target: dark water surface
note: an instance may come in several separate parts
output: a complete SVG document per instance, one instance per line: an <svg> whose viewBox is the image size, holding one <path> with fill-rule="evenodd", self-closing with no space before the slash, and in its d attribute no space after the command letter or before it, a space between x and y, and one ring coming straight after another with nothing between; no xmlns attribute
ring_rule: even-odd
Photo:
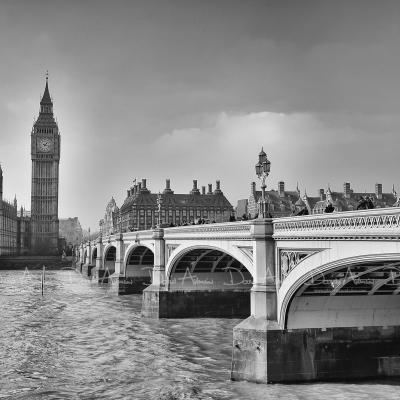
<svg viewBox="0 0 400 400"><path fill-rule="evenodd" d="M45 291L42 298L40 287L40 271L0 271L0 399L157 399L169 400L180 399L250 399L400 399L400 382L326 383L295 385L261 385L244 382L230 382L229 377L231 356L232 328L240 321L236 320L214 319L150 320L140 319L141 295L117 297L106 288L91 283L73 271L49 271L46 275Z"/></svg>

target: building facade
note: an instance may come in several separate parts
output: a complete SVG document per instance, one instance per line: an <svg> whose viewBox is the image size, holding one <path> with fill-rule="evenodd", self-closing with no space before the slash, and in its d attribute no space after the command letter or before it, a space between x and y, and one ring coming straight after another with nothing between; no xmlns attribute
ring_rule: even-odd
<svg viewBox="0 0 400 400"><path fill-rule="evenodd" d="M112 197L110 201L108 203L106 207L106 211L103 219L101 219L99 223L101 236L102 235L107 235L105 236L112 235L114 232L114 215L118 216L119 210L116 203L115 199Z"/></svg>
<svg viewBox="0 0 400 400"><path fill-rule="evenodd" d="M21 207L18 213L17 217L17 253L20 255L24 255L29 254L30 250L31 242L31 219L30 212L25 210Z"/></svg>
<svg viewBox="0 0 400 400"><path fill-rule="evenodd" d="M58 127L53 114L53 104L48 87L48 80L46 76L46 84L44 93L40 103L40 110L38 118L34 124L31 135L31 148L32 170L31 193L31 249L33 253L42 254L58 254L58 248L59 227L58 210L59 163L60 157L60 135Z"/></svg>
<svg viewBox="0 0 400 400"><path fill-rule="evenodd" d="M162 193L152 193L147 187L146 178L135 184L127 190L127 195L122 205L119 209L113 200L108 204L105 217L100 223L102 233L106 235L120 231L124 232L150 229L160 224L164 226L176 226L201 222L208 223L229 221L233 215L233 207L224 195L220 187L220 181L216 181L216 187L213 191L212 184L208 184L208 192L204 186L200 190L197 186L197 180L193 180L193 187L189 193L177 194L171 189L170 180L166 179L166 186Z"/></svg>
<svg viewBox="0 0 400 400"><path fill-rule="evenodd" d="M3 199L3 170L0 164L0 256L9 255L15 255L17 252L17 209L16 198L13 204Z"/></svg>
<svg viewBox="0 0 400 400"><path fill-rule="evenodd" d="M332 205L335 211L349 211L356 210L362 200L367 198L371 200L374 208L383 208L396 206L398 201L398 197L393 185L391 192L383 192L382 184L378 183L375 184L375 191L367 192L355 192L348 181L343 184L343 192L332 191L328 186L328 190L319 189L318 196L313 197L306 194L302 197L305 205L310 214L318 214L323 213L328 204Z"/></svg>
<svg viewBox="0 0 400 400"><path fill-rule="evenodd" d="M392 191L384 193L382 189L382 184L376 183L374 192L356 192L350 187L350 183L345 182L343 186L343 192L337 192L330 189L319 189L317 196L310 196L305 192L302 196L298 187L293 191L285 191L285 182L281 181L278 184L278 189L266 191L266 196L270 213L274 217L282 217L292 215L304 210L309 214L319 214L324 213L327 206L331 204L334 212L339 211L347 211L356 210L360 203L361 199L369 198L375 208L380 208L396 206L400 205L399 197L396 192L393 185ZM239 200L236 213L238 218L242 218L245 213L250 220L258 216L258 205L261 198L261 191L257 191L255 182L251 182L250 194L248 199Z"/></svg>

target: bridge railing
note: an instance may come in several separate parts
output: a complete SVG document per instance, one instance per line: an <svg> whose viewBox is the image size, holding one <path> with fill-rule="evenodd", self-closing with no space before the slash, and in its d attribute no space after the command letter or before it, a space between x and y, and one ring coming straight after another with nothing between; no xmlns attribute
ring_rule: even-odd
<svg viewBox="0 0 400 400"><path fill-rule="evenodd" d="M175 227L163 228L165 239L203 239L201 238L208 239L238 239L249 240L251 237L250 233L252 221L236 221L234 222L217 223L209 224L191 225ZM149 240L153 238L154 230L144 230L142 231L135 231L122 233L123 241L134 241ZM103 243L112 242L116 240L121 234L112 234L114 235L103 236L102 239ZM92 246L96 246L96 241L91 241ZM84 245L88 245L87 241Z"/></svg>
<svg viewBox="0 0 400 400"><path fill-rule="evenodd" d="M127 232L123 233L123 239L129 241L136 241L152 239L154 232L153 230L142 230L144 231L139 231Z"/></svg>
<svg viewBox="0 0 400 400"><path fill-rule="evenodd" d="M220 239L224 238L235 239L243 239L245 240L250 239L251 221L237 221L235 222L215 223L211 224L191 225L177 227L167 228L164 229L164 238L167 239L208 239Z"/></svg>
<svg viewBox="0 0 400 400"><path fill-rule="evenodd" d="M304 216L298 216L286 217L273 220L274 228L274 233L273 237L276 239L297 240L295 239L310 240L323 238L330 239L364 239L368 237L372 239L377 238L400 239L400 207L394 207L390 208L385 208L340 212L328 214L319 214Z"/></svg>

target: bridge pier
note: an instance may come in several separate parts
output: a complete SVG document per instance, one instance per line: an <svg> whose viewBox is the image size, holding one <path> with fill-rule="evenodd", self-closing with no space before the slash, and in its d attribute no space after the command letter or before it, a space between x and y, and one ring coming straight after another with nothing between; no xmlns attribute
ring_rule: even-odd
<svg viewBox="0 0 400 400"><path fill-rule="evenodd" d="M92 270L96 267L92 264L83 264L81 268L81 272L84 277L86 278L90 278L92 275Z"/></svg>
<svg viewBox="0 0 400 400"><path fill-rule="evenodd" d="M80 273L82 272L82 266L84 263L84 246L85 245L81 244L78 249L77 262L76 260L75 266L75 270Z"/></svg>
<svg viewBox="0 0 400 400"><path fill-rule="evenodd" d="M157 290L153 287L149 287L143 291L142 316L149 318L242 318L248 314L250 302L248 292L222 291L183 291L179 292L175 291L168 291L161 288Z"/></svg>
<svg viewBox="0 0 400 400"><path fill-rule="evenodd" d="M350 327L321 329L314 328L283 330L274 322L250 317L237 326L234 331L234 344L232 370L231 376L233 380L245 380L262 383L288 382L322 380L341 380L400 376L400 326L384 327Z"/></svg>
<svg viewBox="0 0 400 400"><path fill-rule="evenodd" d="M95 266L91 271L92 280L97 280L95 281L101 282L101 278L102 280L105 272L103 263L104 251L104 246L102 241L102 237L101 236L97 238L96 243L96 251Z"/></svg>
<svg viewBox="0 0 400 400"><path fill-rule="evenodd" d="M85 256L84 262L81 266L81 271L82 275L86 278L89 278L91 275L91 271L95 266L92 262L92 257L93 247L92 247L90 242L89 242L85 250L86 258Z"/></svg>
<svg viewBox="0 0 400 400"><path fill-rule="evenodd" d="M233 346L231 380L247 380L257 382L267 382L270 374L268 363L270 359L268 348L272 343L271 332L280 331L277 321L277 294L275 274L275 248L272 236L273 232L272 219L255 220L251 226L251 234L253 241L253 257L254 275L253 286L251 290L251 316L235 327L233 331Z"/></svg>
<svg viewBox="0 0 400 400"><path fill-rule="evenodd" d="M153 231L154 247L154 265L152 279L152 284L143 291L142 308L142 316L149 318L163 318L165 314L165 297L167 292L165 284L165 249L164 232L162 228L157 228Z"/></svg>
<svg viewBox="0 0 400 400"><path fill-rule="evenodd" d="M150 279L147 277L139 277L131 276L133 277L125 276L118 276L114 274L110 276L111 284L114 292L118 295L142 294L149 283Z"/></svg>

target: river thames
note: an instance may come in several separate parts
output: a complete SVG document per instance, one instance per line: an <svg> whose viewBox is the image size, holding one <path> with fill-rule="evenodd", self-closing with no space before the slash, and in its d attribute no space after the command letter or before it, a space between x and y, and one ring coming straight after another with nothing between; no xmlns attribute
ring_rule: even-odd
<svg viewBox="0 0 400 400"><path fill-rule="evenodd" d="M217 319L146 320L140 317L141 295L117 297L106 287L92 283L73 271L47 271L43 297L41 293L41 271L0 271L0 302L1 306L0 345L0 399L156 399L160 400L203 399L217 400L240 399L256 400L261 399L399 399L400 381L377 381L367 382L257 385L252 383L230 381L232 329L240 320Z"/></svg>

